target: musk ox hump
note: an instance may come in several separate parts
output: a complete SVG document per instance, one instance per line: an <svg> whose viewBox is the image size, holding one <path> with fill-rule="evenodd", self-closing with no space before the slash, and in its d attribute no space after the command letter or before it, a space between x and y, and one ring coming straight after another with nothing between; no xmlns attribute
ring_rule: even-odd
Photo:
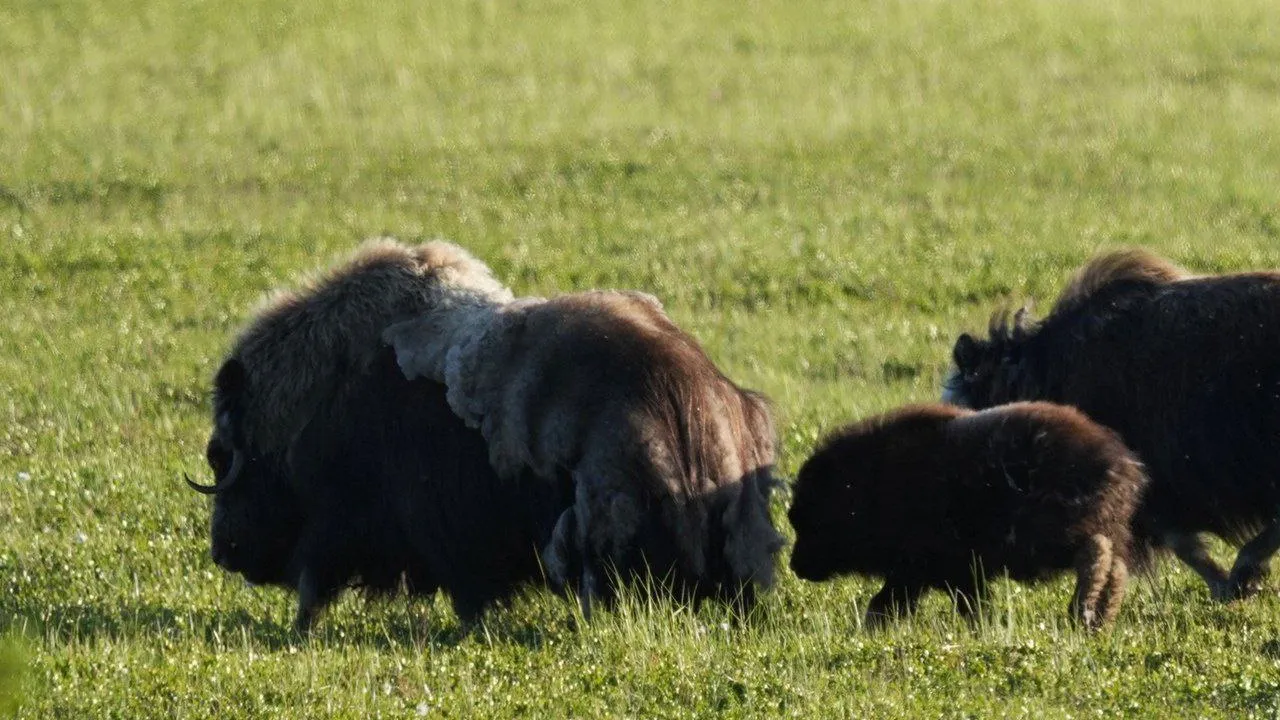
<svg viewBox="0 0 1280 720"><path fill-rule="evenodd" d="M1067 312L1083 305L1100 291L1122 282L1144 285L1165 285L1191 277L1186 271L1170 262L1144 249L1135 248L1105 253L1095 257L1079 270L1060 295L1051 314Z"/></svg>
<svg viewBox="0 0 1280 720"><path fill-rule="evenodd" d="M239 335L229 355L244 364L249 405L244 408L246 431L263 449L282 448L313 411L315 402L351 372L367 366L378 349L380 333L389 322L423 311L440 301L440 288L447 284L467 286L473 292L508 298L511 294L494 279L486 266L460 247L439 241L411 247L387 237L365 241L349 258L328 271L308 276L297 289L273 292L257 308L250 323Z"/></svg>

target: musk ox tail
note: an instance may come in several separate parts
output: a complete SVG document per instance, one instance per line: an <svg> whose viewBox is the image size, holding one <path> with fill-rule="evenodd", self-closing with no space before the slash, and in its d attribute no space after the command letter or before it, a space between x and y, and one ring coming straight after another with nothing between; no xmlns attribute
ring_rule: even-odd
<svg viewBox="0 0 1280 720"><path fill-rule="evenodd" d="M1191 277L1185 270L1162 258L1144 249L1135 248L1110 252L1095 257L1079 270L1060 295L1051 313L1056 314L1067 312L1081 306L1098 293L1121 284L1143 287L1173 283Z"/></svg>

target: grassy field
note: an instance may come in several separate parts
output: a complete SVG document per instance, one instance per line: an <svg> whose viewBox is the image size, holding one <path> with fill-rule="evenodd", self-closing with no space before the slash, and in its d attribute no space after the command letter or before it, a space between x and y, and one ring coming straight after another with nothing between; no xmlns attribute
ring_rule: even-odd
<svg viewBox="0 0 1280 720"><path fill-rule="evenodd" d="M580 628L571 602L538 592L465 632L444 603L343 601L306 643L288 632L292 597L223 575L208 559L208 503L181 485L180 472L202 473L210 379L234 332L266 291L347 253L363 236L446 237L474 249L522 294L621 286L654 292L733 377L775 399L789 475L828 428L905 401L935 398L955 334L982 327L991 310L1032 300L1045 309L1074 267L1100 247L1145 244L1200 272L1280 265L1280 16L1272 0L913 0L417 2L206 0L200 2L8 0L0 6L0 626L0 710L31 718L256 717L1274 717L1280 714L1280 599L1273 590L1247 603L1217 606L1190 573L1170 563L1134 586L1115 632L1090 638L1066 625L1067 580L1031 589L1001 584L992 614L971 629L934 597L912 623L874 635L858 619L874 585L860 579L808 586L787 573L755 615L740 624L715 607L696 612L632 601Z"/></svg>

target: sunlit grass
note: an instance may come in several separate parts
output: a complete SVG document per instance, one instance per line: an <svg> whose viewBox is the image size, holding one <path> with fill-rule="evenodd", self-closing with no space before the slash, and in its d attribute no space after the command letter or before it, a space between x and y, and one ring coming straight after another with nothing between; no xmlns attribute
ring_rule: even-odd
<svg viewBox="0 0 1280 720"><path fill-rule="evenodd" d="M969 627L936 595L913 620L873 634L860 619L875 584L862 578L809 586L783 570L778 588L745 620L713 606L694 611L634 596L584 626L572 601L538 591L464 629L444 602L339 602L305 644L288 630L292 597L223 575L207 559L208 506L178 479L202 471L209 381L235 330L267 290L340 256L369 234L451 239L475 250L522 294L620 286L654 292L732 377L773 397L783 443L782 472L792 474L817 439L842 421L935 396L956 333L982 327L992 309L1031 302L1046 308L1073 268L1100 247L1143 243L1201 272L1280 266L1280 19L1271 2L984 0L728 2L261 2L214 0L180 5L143 0L76 3L18 0L0 5L0 515L0 627L21 638L0 654L0 708L21 694L23 717L717 716L890 717L1274 716L1280 713L1280 606L1274 592L1235 606L1213 605L1192 575L1170 564L1134 583L1114 633L1087 637L1066 623L1067 579L1032 589L1001 582L988 614Z"/></svg>

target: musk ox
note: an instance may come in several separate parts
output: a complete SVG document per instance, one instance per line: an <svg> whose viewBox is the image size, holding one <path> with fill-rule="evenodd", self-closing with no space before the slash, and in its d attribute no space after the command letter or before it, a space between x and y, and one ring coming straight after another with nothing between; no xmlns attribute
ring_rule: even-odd
<svg viewBox="0 0 1280 720"><path fill-rule="evenodd" d="M279 294L243 331L214 379L214 425L206 453L216 483L191 487L214 497L211 527L213 561L254 583L286 586L300 595L295 627L306 632L320 610L350 584L391 593L404 586L415 595L445 589L463 621L471 620L489 604L507 598L523 584L542 580L538 550L548 542L555 520L572 499L564 485L523 475L499 479L488 462L489 452L480 434L464 425L446 403L444 385L427 379L406 380L379 334L392 319L426 311L438 295L433 289L455 259L447 245L407 247L386 240L368 243L347 263L301 291Z"/></svg>
<svg viewBox="0 0 1280 720"><path fill-rule="evenodd" d="M550 578L558 585L576 585L584 613L589 614L593 598L610 599L613 579L645 574L690 600L714 597L750 604L756 590L772 583L775 556L783 543L769 516L775 437L769 410L762 396L739 388L720 372L696 342L668 318L655 298L636 292L584 292L547 299L511 300L509 292L493 288L486 270L473 278L463 271L449 276L443 296L418 316L390 327L383 337L394 346L405 375L445 382L449 404L470 426L479 428L488 442L491 461L501 477L515 477L527 470L549 481L568 473L574 493L574 503L561 514L543 557Z"/></svg>
<svg viewBox="0 0 1280 720"><path fill-rule="evenodd" d="M1078 273L1045 319L1031 324L1021 311L1013 323L997 315L985 341L961 334L954 346L954 372L946 384L944 399L977 409L1011 401L1038 399L1073 405L1120 434L1146 465L1153 484L1136 518L1137 532L1171 549L1206 581L1214 598L1228 600L1256 593L1280 538L1280 273L1262 272L1197 278L1145 251L1128 250L1097 256ZM1229 575L1213 560L1199 537L1205 531L1243 546Z"/></svg>
<svg viewBox="0 0 1280 720"><path fill-rule="evenodd" d="M883 577L884 586L869 603L865 620L873 627L894 614L911 612L926 589L949 590L962 613L971 613L985 593L985 577L1001 572L1018 581L1035 581L1072 568L1078 580L1070 606L1070 615L1092 630L1112 621L1121 604L1129 568L1143 564L1143 552L1131 537L1129 522L1147 481L1140 465L1118 437L1072 408L1045 403L1018 403L978 412L947 405L911 406L846 427L825 440L799 471L789 516L796 533L790 566L800 578L819 582L838 574L857 573Z"/></svg>

